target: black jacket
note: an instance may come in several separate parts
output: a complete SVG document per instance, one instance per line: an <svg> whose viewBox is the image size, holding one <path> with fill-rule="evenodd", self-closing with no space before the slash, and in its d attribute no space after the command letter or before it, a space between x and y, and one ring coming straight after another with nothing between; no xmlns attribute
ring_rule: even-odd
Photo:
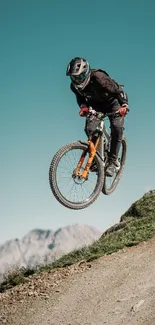
<svg viewBox="0 0 155 325"><path fill-rule="evenodd" d="M121 96L121 95L125 91L121 91L116 83L110 78L108 74L102 70L98 69L91 69L91 73L90 80L87 86L82 90L77 90L72 83L71 83L70 87L76 96L77 102L78 104L81 108L87 106L85 107L91 106L98 111L103 109L105 110L109 108L113 103L116 99L117 99L121 107L123 104L128 102L128 98L126 99Z"/></svg>

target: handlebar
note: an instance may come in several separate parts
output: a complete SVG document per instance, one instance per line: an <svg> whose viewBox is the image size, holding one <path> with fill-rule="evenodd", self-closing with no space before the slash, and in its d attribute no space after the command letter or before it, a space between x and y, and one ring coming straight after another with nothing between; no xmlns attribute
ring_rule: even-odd
<svg viewBox="0 0 155 325"><path fill-rule="evenodd" d="M89 116L93 115L100 119L104 119L105 117L112 116L120 115L119 111L115 112L106 113L94 111L93 109L93 112L90 111L87 116Z"/></svg>
<svg viewBox="0 0 155 325"><path fill-rule="evenodd" d="M119 111L119 110L115 112L111 112L107 113L109 112L104 113L102 112L98 112L91 108L90 109L88 115L88 116L93 115L100 119L104 119L105 117L116 116L122 116ZM129 109L126 110L129 111Z"/></svg>

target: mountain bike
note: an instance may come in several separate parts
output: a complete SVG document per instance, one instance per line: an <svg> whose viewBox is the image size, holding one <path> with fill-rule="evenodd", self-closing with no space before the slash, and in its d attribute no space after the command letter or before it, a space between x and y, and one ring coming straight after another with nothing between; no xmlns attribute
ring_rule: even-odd
<svg viewBox="0 0 155 325"><path fill-rule="evenodd" d="M111 137L105 125L104 120L107 116L119 114L119 112L111 113L104 113L93 111L98 119L99 123L94 132L88 136L88 141L80 140L65 145L56 152L51 162L49 170L49 182L51 190L56 199L65 207L76 210L83 209L89 206L99 197L100 193L107 195L111 194L116 188L121 177L125 163L127 151L127 142L125 137L123 135L120 151L119 150L120 157L118 157L118 164L114 178L106 176L105 168L107 164L109 150L110 152ZM63 181L68 181L61 186L58 182L59 178ZM108 181L112 181L110 186L108 186ZM70 192L68 189L69 185L71 185ZM71 160L71 155L73 158L73 163ZM64 168L62 163L64 159ZM72 194L74 198L70 198ZM93 167L95 164L95 171ZM94 185L92 184L94 179ZM78 189L79 191L79 197L78 194Z"/></svg>

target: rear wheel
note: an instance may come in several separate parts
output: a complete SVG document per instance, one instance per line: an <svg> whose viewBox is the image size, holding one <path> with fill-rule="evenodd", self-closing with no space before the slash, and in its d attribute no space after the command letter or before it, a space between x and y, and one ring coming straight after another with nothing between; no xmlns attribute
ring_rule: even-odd
<svg viewBox="0 0 155 325"><path fill-rule="evenodd" d="M122 175L123 169L124 169L127 152L127 142L125 137L124 136L122 141L118 159L120 163L120 169L115 173L114 177L109 177L104 174L104 182L103 186L102 191L103 194L108 195L112 193L116 188Z"/></svg>
<svg viewBox="0 0 155 325"><path fill-rule="evenodd" d="M56 199L63 205L68 208L77 210L86 208L96 200L102 190L104 179L104 167L100 158L97 154L94 159L97 167L97 172L91 172L90 170L87 179L84 179L77 176L73 178L73 173L76 168L81 155L85 149L86 155L81 172L84 168L87 162L89 153L88 152L88 145L82 143L77 141L66 145L61 148L54 156L51 163L49 171L49 181L51 190Z"/></svg>

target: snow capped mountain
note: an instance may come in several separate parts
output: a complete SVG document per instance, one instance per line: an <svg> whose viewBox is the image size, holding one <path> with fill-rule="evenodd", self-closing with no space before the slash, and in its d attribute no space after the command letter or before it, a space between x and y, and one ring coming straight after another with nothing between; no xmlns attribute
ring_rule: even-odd
<svg viewBox="0 0 155 325"><path fill-rule="evenodd" d="M0 247L0 273L2 274L9 269L15 267L29 266L30 267L34 266L38 264L42 264L50 263L62 256L64 254L68 253L73 250L90 244L101 236L102 232L92 226L75 224L58 229L56 232L49 230L35 229L31 231L21 239L16 239L7 241L2 245Z"/></svg>

